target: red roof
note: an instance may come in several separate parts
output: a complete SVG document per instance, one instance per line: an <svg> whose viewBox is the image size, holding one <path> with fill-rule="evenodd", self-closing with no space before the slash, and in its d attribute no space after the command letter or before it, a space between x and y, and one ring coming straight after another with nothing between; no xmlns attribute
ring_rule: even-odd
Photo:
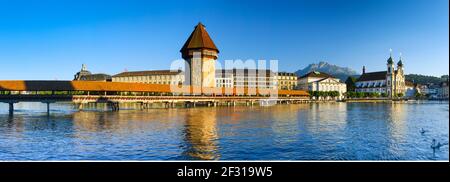
<svg viewBox="0 0 450 182"><path fill-rule="evenodd" d="M181 52L183 52L190 49L200 49L202 48L215 50L218 52L219 52L218 48L217 48L207 32L204 25L200 23L199 23L189 37L185 43L180 51Z"/></svg>
<svg viewBox="0 0 450 182"><path fill-rule="evenodd" d="M0 91L96 91L141 92L153 92L176 93L226 93L228 88L220 87L216 88L198 87L193 87L187 86L183 88L178 88L175 92L171 85L157 84L134 83L116 82L85 81L40 81L18 80L14 81L6 80L0 80ZM240 93L244 94L253 93L265 94L274 93L272 89L246 88L232 88L230 92L236 94ZM305 96L310 96L305 90L277 90L278 95Z"/></svg>

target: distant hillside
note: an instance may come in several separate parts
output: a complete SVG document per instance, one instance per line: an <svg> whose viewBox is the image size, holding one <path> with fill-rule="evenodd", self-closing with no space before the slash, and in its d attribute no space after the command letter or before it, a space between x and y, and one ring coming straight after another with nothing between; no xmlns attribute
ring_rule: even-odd
<svg viewBox="0 0 450 182"><path fill-rule="evenodd" d="M330 64L326 62L320 62L317 64L311 64L306 67L295 72L298 76L300 76L304 75L309 72L313 71L317 71L327 73L332 75L338 78L343 82L350 76L358 75L358 73L354 70L350 68L337 66L337 65Z"/></svg>
<svg viewBox="0 0 450 182"><path fill-rule="evenodd" d="M415 74L407 74L409 75L405 75L405 79L408 81L415 83L422 84L426 84L430 83L437 84L442 83L440 82L445 81L448 79L448 75L440 76L442 77L438 78L440 77L430 76Z"/></svg>

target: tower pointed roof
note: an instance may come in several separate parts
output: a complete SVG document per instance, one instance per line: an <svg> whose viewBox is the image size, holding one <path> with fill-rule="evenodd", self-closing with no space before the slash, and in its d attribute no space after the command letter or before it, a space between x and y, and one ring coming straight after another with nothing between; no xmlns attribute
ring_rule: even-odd
<svg viewBox="0 0 450 182"><path fill-rule="evenodd" d="M400 58L399 62L396 64L399 66L403 66L403 64L401 58Z"/></svg>
<svg viewBox="0 0 450 182"><path fill-rule="evenodd" d="M394 62L392 57L390 56L387 61L388 64L393 64L393 62Z"/></svg>
<svg viewBox="0 0 450 182"><path fill-rule="evenodd" d="M198 24L185 43L180 51L181 52L183 52L189 49L197 49L202 48L216 50L218 53L219 51L210 37L206 30L204 25L202 23L198 23Z"/></svg>
<svg viewBox="0 0 450 182"><path fill-rule="evenodd" d="M397 65L399 66L403 66L402 59L402 55L400 52L400 57L398 62Z"/></svg>
<svg viewBox="0 0 450 182"><path fill-rule="evenodd" d="M387 65L388 64L390 65L394 63L392 56L392 49L390 49L390 55L387 61Z"/></svg>

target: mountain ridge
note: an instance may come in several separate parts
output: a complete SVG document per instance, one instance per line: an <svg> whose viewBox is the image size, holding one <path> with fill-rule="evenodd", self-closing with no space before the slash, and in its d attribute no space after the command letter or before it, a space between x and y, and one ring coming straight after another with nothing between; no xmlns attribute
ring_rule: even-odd
<svg viewBox="0 0 450 182"><path fill-rule="evenodd" d="M320 61L319 63L314 63L310 64L304 68L296 71L297 76L302 76L312 71L317 71L326 73L334 76L338 78L342 81L344 81L349 77L347 76L352 76L359 75L359 73L352 69L351 68L338 66L324 61Z"/></svg>

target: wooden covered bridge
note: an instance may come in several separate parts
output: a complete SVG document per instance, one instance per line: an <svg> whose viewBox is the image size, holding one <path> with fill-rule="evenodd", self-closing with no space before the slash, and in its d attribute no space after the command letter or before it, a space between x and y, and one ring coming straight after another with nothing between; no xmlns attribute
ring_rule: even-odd
<svg viewBox="0 0 450 182"><path fill-rule="evenodd" d="M20 81L0 81L0 102L9 103L9 113L12 114L14 109L14 103L23 102L41 102L47 104L47 113L50 109L50 103L61 102L72 102L79 105L82 110L83 104L92 103L108 103L112 110L119 110L120 103L139 103L144 108L148 108L154 103L158 103L162 104L166 107L173 107L179 104L186 106L195 106L198 104L211 106L222 105L236 105L236 103L245 103L246 105L276 103L294 103L305 102L309 100L309 95L306 91L298 90L283 90L248 88L205 88L186 86L180 86L156 84L134 83L112 82L80 81Z"/></svg>

